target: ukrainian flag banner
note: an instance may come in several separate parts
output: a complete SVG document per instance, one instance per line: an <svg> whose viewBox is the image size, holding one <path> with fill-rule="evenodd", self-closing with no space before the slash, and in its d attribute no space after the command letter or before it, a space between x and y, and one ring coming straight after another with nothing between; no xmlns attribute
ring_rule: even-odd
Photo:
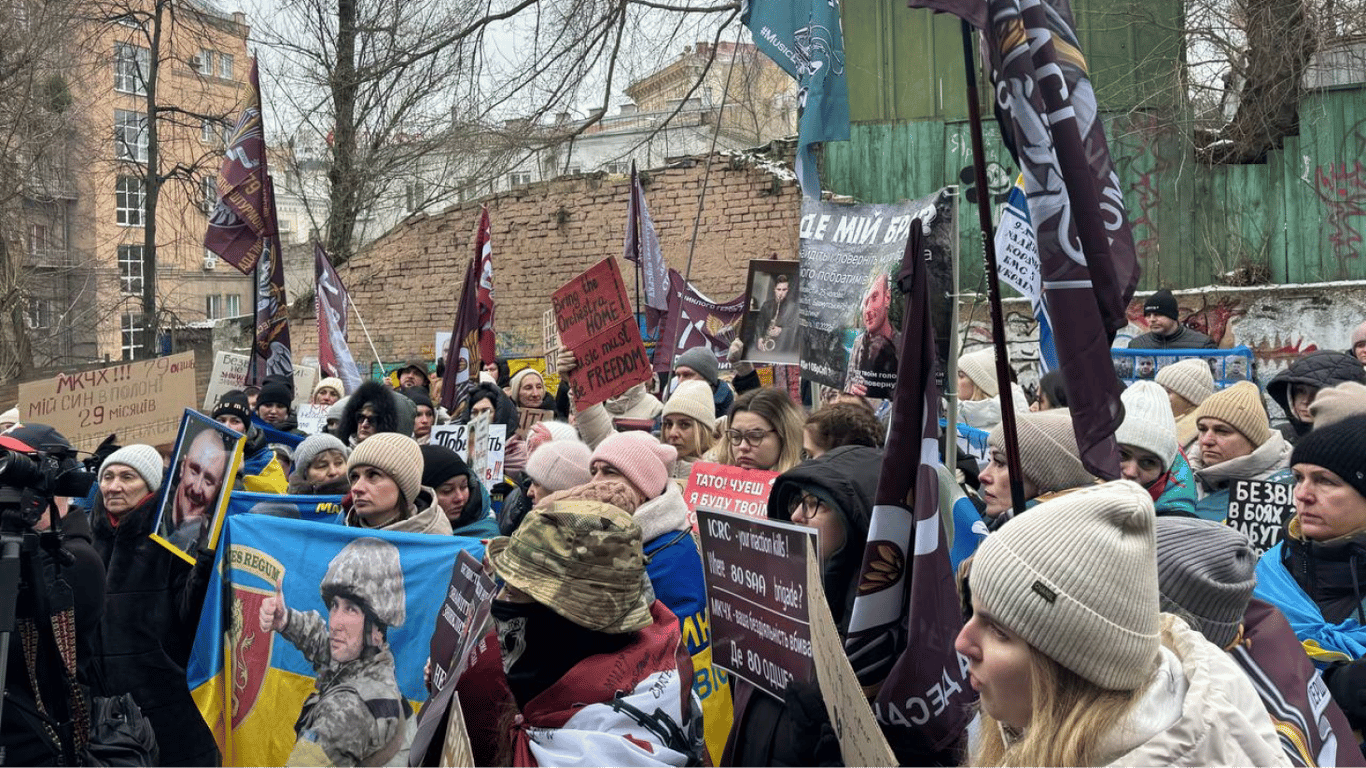
<svg viewBox="0 0 1366 768"><path fill-rule="evenodd" d="M236 490L231 493L226 515L258 514L339 525L344 525L344 510L341 504L343 497L339 495L285 495L269 493L259 493Z"/></svg>
<svg viewBox="0 0 1366 768"><path fill-rule="evenodd" d="M340 676L349 652L340 632L333 631L329 640L329 620L349 598L367 608L362 657L368 666L363 684L396 686L403 701L388 711L390 733L427 698L422 676L430 641L459 549L482 560L483 546L478 539L362 529L263 514L242 513L227 517L187 672L188 683L200 711L217 738L224 766L285 765L301 738L296 731L306 699L318 692L311 705L317 707ZM299 503L316 513L320 497L272 497L270 501L313 499ZM269 618L277 608L282 621L271 627ZM304 738L317 738L314 730L303 729ZM316 744L330 755L332 744Z"/></svg>

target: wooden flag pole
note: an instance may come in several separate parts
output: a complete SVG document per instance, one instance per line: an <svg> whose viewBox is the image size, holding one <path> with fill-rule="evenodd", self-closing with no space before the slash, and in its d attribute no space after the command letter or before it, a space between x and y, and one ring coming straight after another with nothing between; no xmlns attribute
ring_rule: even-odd
<svg viewBox="0 0 1366 768"><path fill-rule="evenodd" d="M1013 403L1012 380L1006 343L988 186L984 154L984 145L975 62L972 26L964 19L960 25L963 46L964 72L966 82L979 221L985 257L993 342L995 352L1002 427L1006 452L1012 508L1017 515L1024 511L1025 505L1016 416Z"/></svg>

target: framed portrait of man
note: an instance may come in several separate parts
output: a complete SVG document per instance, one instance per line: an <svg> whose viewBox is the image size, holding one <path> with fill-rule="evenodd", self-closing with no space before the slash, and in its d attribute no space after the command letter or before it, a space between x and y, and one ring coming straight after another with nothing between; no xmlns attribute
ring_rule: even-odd
<svg viewBox="0 0 1366 768"><path fill-rule="evenodd" d="M192 564L200 551L215 548L236 474L242 462L245 436L197 412L187 409L181 423L155 526L151 538Z"/></svg>
<svg viewBox="0 0 1366 768"><path fill-rule="evenodd" d="M748 287L748 302L741 333L745 343L745 359L757 363L797 364L800 352L799 283L799 263L794 261L766 260L751 260L749 264Z"/></svg>

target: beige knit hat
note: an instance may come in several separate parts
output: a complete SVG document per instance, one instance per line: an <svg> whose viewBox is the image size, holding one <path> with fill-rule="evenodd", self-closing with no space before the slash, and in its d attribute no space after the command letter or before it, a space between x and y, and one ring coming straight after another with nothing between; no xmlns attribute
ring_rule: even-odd
<svg viewBox="0 0 1366 768"><path fill-rule="evenodd" d="M1082 465L1070 414L1066 409L1055 409L1048 411L1017 414L1016 418L1022 474L1035 485L1039 494L1075 488L1094 483L1094 478ZM997 425L989 435L989 446L1005 451L1003 426Z"/></svg>
<svg viewBox="0 0 1366 768"><path fill-rule="evenodd" d="M1314 429L1319 429L1341 421L1351 416L1366 414L1366 385L1356 382L1344 382L1334 386L1321 389L1310 406Z"/></svg>
<svg viewBox="0 0 1366 768"><path fill-rule="evenodd" d="M1155 381L1162 386L1189 401L1192 405L1198 406L1214 392L1214 380L1208 364L1203 358L1190 358L1163 367L1156 375Z"/></svg>
<svg viewBox="0 0 1366 768"><path fill-rule="evenodd" d="M413 503L420 492L424 461L420 446L411 437L391 432L382 432L371 436L357 446L352 453L347 464L348 476L352 469L358 466L371 466L382 471L393 479L406 502Z"/></svg>
<svg viewBox="0 0 1366 768"><path fill-rule="evenodd" d="M1176 426L1166 391L1157 383L1140 380L1127 387L1120 397L1125 409L1125 420L1115 432L1116 441L1120 444L1134 446L1151 452L1163 460L1163 471L1170 469L1178 450Z"/></svg>
<svg viewBox="0 0 1366 768"><path fill-rule="evenodd" d="M705 382L697 380L681 381L676 390L663 407L662 416L680 414L690 418L709 429L715 428L715 408L712 390Z"/></svg>
<svg viewBox="0 0 1366 768"><path fill-rule="evenodd" d="M1255 382L1243 381L1211 395L1195 412L1197 424L1201 418L1217 418L1227 423L1258 447L1264 444L1272 435L1267 412L1263 403L1261 392Z"/></svg>
<svg viewBox="0 0 1366 768"><path fill-rule="evenodd" d="M970 575L970 592L994 618L1050 658L1098 686L1110 690L1135 690L1148 683L1160 650L1159 595L1156 561L1155 517L1152 499L1144 489L1131 481L1116 481L1080 490L1041 504L1007 523L985 540L977 551Z"/></svg>
<svg viewBox="0 0 1366 768"><path fill-rule="evenodd" d="M972 352L961 355L958 361L958 367L975 385L989 396L993 397L998 395L999 388L996 372L996 366L994 349L989 346Z"/></svg>

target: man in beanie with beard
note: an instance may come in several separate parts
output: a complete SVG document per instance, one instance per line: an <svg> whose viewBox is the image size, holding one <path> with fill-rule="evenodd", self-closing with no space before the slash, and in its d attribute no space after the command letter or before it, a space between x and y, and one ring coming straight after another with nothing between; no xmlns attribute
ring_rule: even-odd
<svg viewBox="0 0 1366 768"><path fill-rule="evenodd" d="M1179 311L1177 302L1171 291L1163 289L1156 292L1144 302L1143 310L1145 320L1150 328L1149 332L1133 338L1129 344L1129 349L1214 349L1218 346L1209 336L1182 325L1179 321Z"/></svg>
<svg viewBox="0 0 1366 768"><path fill-rule="evenodd" d="M1244 381L1211 395L1197 410L1198 450L1189 457L1197 482L1196 515L1220 523L1226 518L1231 486L1235 480L1267 480L1289 484L1292 476L1288 468L1292 447L1279 432L1271 429L1260 391L1255 383Z"/></svg>

